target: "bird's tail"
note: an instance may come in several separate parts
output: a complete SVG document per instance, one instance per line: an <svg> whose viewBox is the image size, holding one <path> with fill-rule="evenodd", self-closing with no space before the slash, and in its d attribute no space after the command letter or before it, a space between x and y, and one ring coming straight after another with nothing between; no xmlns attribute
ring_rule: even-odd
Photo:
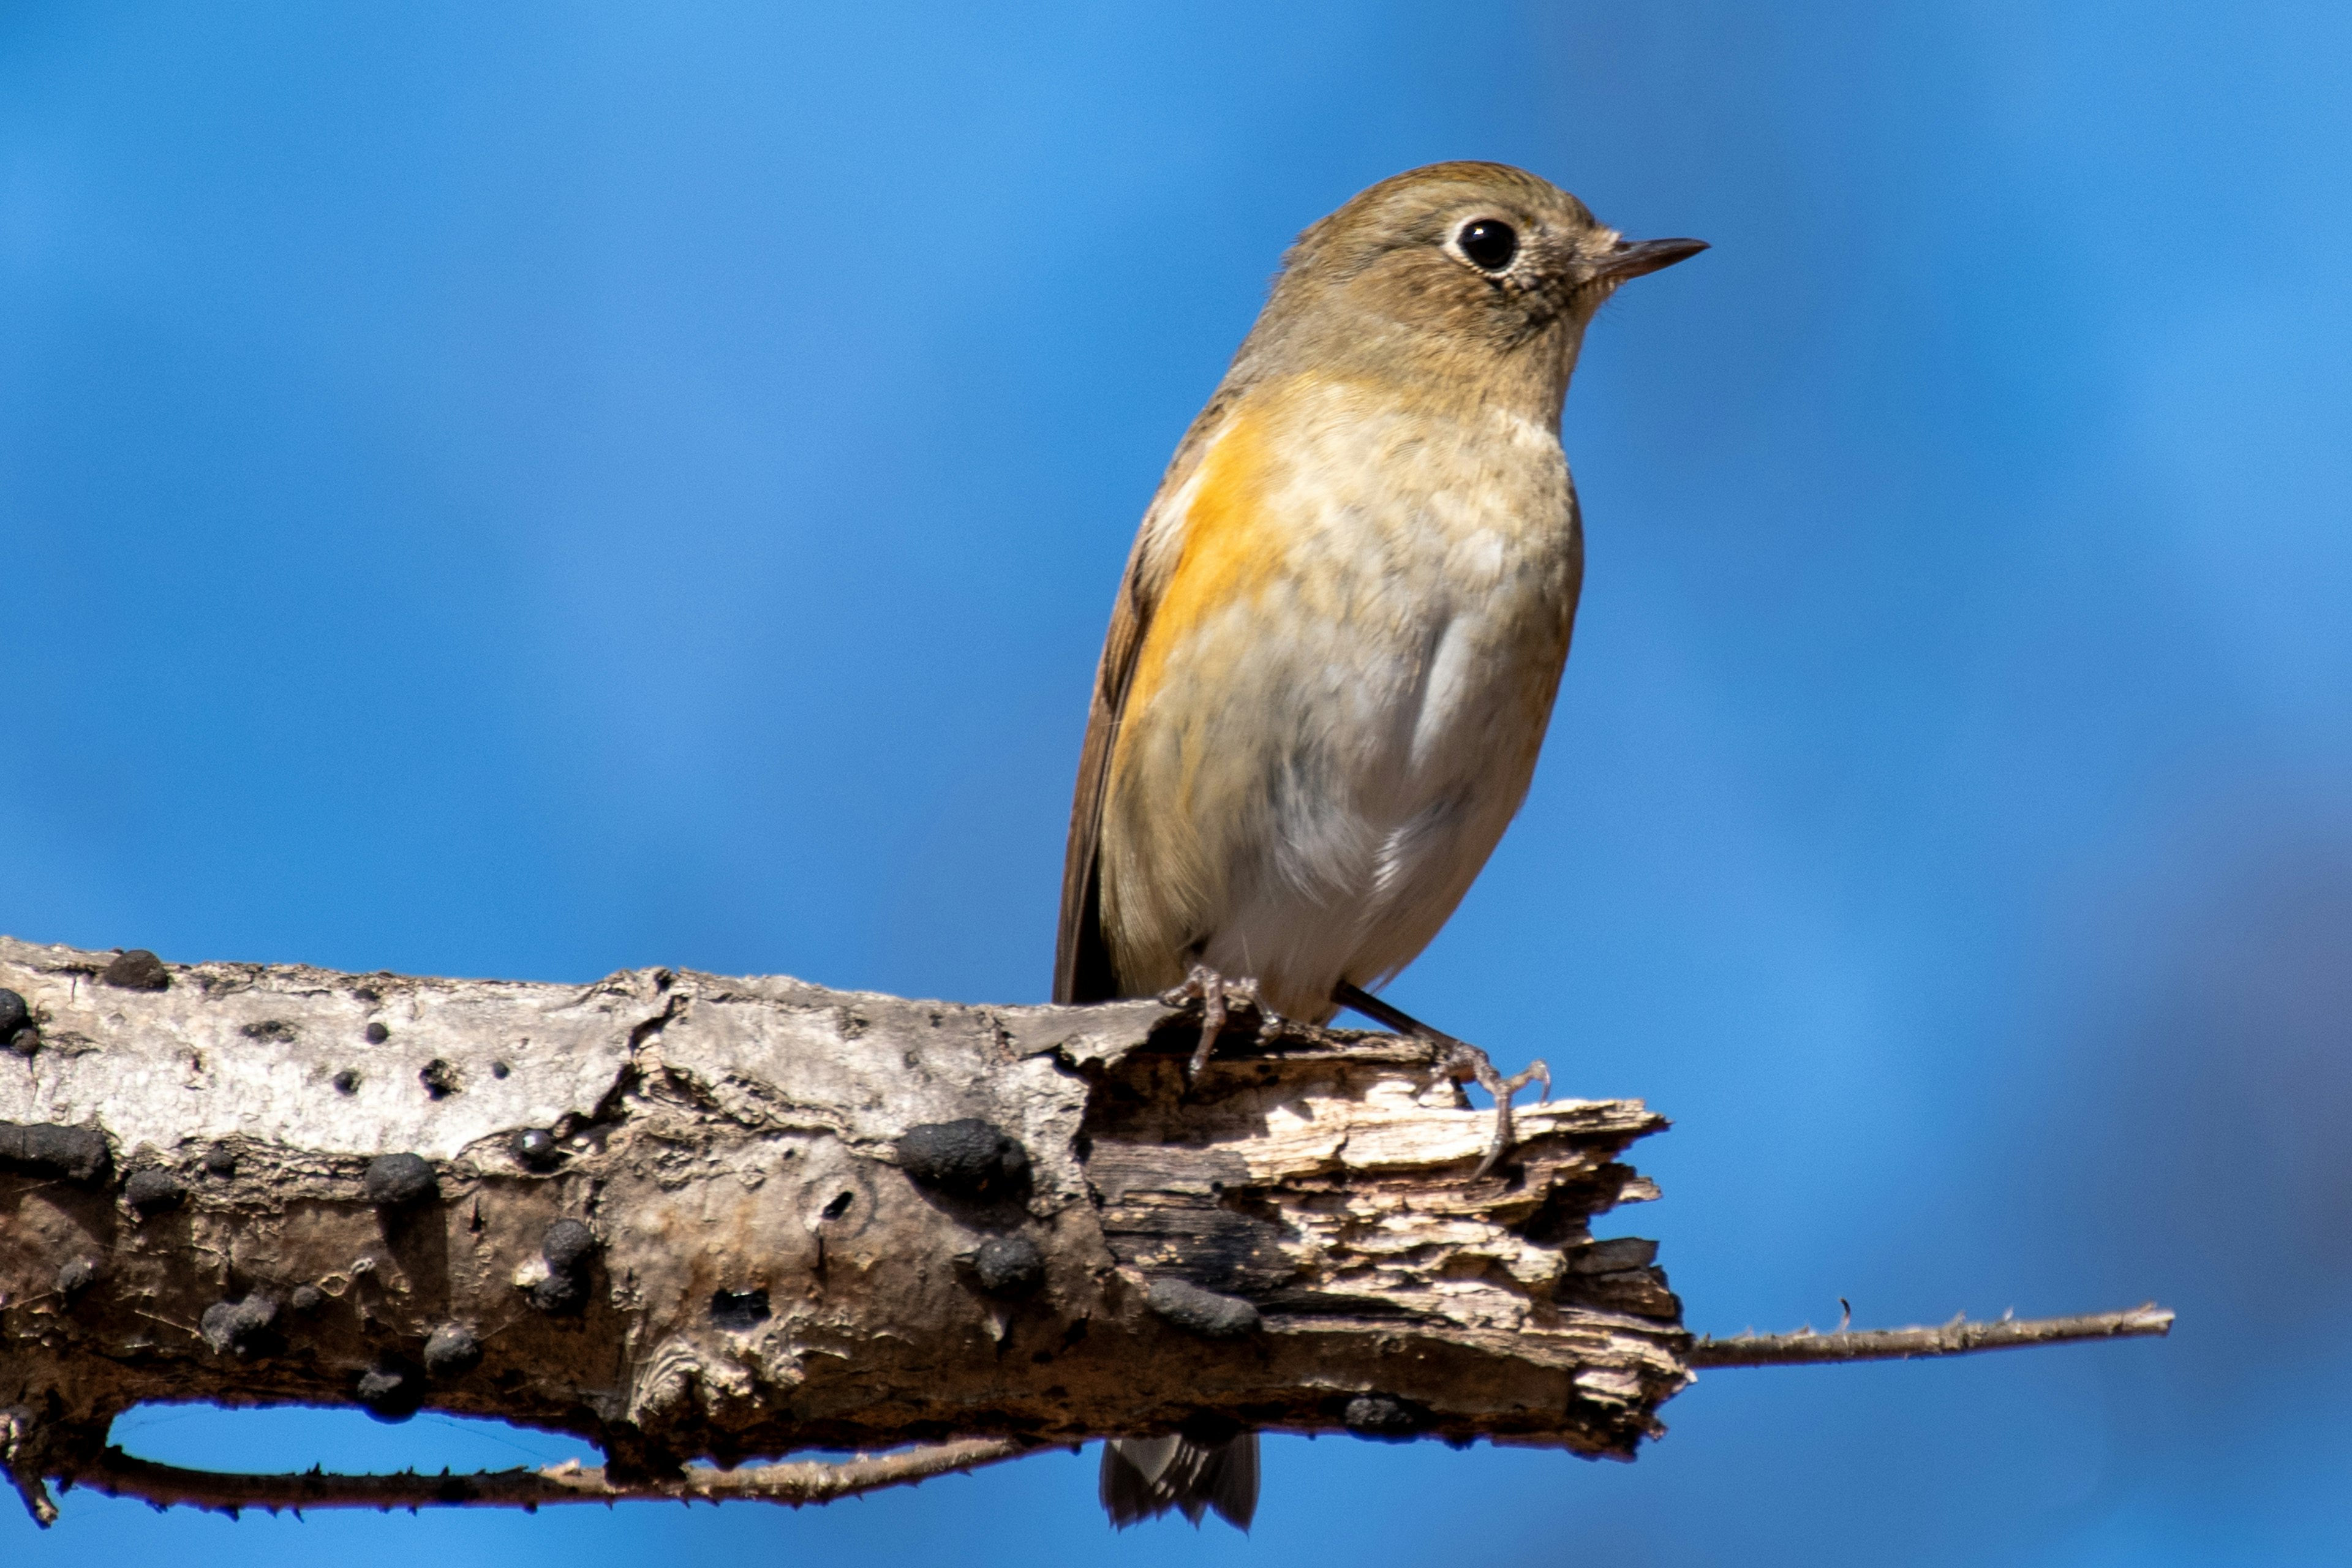
<svg viewBox="0 0 2352 1568"><path fill-rule="evenodd" d="M1114 1527L1121 1529L1177 1509L1196 1527L1210 1509L1245 1532L1253 1521L1260 1489L1258 1434L1245 1431L1229 1438L1206 1441L1177 1434L1148 1438L1111 1439L1105 1444L1100 1468L1099 1498Z"/></svg>

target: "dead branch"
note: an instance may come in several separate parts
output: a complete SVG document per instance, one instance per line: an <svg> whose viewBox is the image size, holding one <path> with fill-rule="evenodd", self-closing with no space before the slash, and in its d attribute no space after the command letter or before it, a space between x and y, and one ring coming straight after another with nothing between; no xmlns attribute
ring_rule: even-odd
<svg viewBox="0 0 2352 1568"><path fill-rule="evenodd" d="M149 1461L110 1447L76 1476L76 1484L112 1496L131 1497L157 1507L187 1506L235 1515L242 1510L416 1509L426 1507L519 1507L527 1510L564 1503L755 1500L797 1506L825 1502L981 1468L1035 1451L1032 1446L1010 1439L968 1439L837 1462L803 1462L741 1467L728 1472L698 1465L667 1480L614 1481L604 1468L572 1462L556 1467L457 1474L338 1475L317 1472L243 1475L189 1469Z"/></svg>
<svg viewBox="0 0 2352 1568"><path fill-rule="evenodd" d="M1684 1360L1692 1367L1735 1367L1916 1358L2081 1341L2168 1336L2176 1314L2151 1302L2131 1310L2032 1320L1969 1321L1959 1315L1943 1325L1817 1333L1807 1328L1790 1334L1759 1336L1749 1333L1726 1339L1702 1338L1689 1347Z"/></svg>
<svg viewBox="0 0 2352 1568"><path fill-rule="evenodd" d="M1252 1042L1244 1016L1192 1082L1197 1012L1149 1001L1079 1008L968 1006L654 968L575 986L341 973L0 942L0 1466L43 1522L56 1517L44 1480L207 1508L512 1506L637 1498L820 1501L1103 1436L1243 1427L1535 1444L1628 1458L1695 1367L1943 1352L2160 1329L2150 1308L2103 1330L2017 1323L1692 1342L1650 1241L1591 1237L1592 1216L1656 1192L1618 1156L1664 1122L1636 1101L1557 1100L1520 1109L1510 1157L1481 1176L1491 1126L1425 1046L1391 1037L1276 1026ZM393 1420L425 1408L572 1434L603 1447L606 1466L437 1477L236 1476L163 1467L107 1446L113 1416L147 1403L354 1405ZM880 1454L835 1464L746 1462L814 1448Z"/></svg>
<svg viewBox="0 0 2352 1568"><path fill-rule="evenodd" d="M394 1418L425 1408L573 1434L604 1448L608 1488L678 1485L688 1464L988 1437L1034 1446L1203 1423L1526 1441L1628 1455L1685 1379L1679 1309L1644 1242L1591 1240L1589 1217L1654 1190L1616 1156L1663 1121L1634 1102L1558 1101L1524 1111L1512 1161L1473 1182L1490 1127L1420 1046L1387 1037L1295 1030L1223 1045L1197 1084L1181 1070L1197 1033L1186 1013L1150 1002L1084 1008L962 1006L651 969L571 987L152 960L0 941L0 985L26 999L31 1037L0 1059L0 1405L20 1426L11 1472L67 1481L125 1472L103 1455L111 1417L142 1402L356 1405Z"/></svg>

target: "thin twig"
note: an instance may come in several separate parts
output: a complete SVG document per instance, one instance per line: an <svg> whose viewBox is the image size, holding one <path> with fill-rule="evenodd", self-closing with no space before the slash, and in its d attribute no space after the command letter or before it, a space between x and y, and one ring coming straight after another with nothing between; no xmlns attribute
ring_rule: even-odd
<svg viewBox="0 0 2352 1568"><path fill-rule="evenodd" d="M60 1516L26 1450L34 1426L19 1409L0 1410L0 1472L14 1487L37 1523L46 1530Z"/></svg>
<svg viewBox="0 0 2352 1568"><path fill-rule="evenodd" d="M695 1467L677 1479L614 1482L604 1469L572 1462L541 1469L520 1468L470 1473L362 1475L323 1473L236 1474L186 1468L152 1462L109 1447L96 1463L79 1466L69 1481L113 1496L136 1498L156 1507L188 1506L235 1514L246 1508L305 1510L349 1508L516 1507L535 1510L540 1505L646 1500L704 1501L757 1500L798 1505L828 1501L982 1467L1034 1451L1034 1446L1016 1439L966 1439L836 1462L803 1461L724 1470Z"/></svg>
<svg viewBox="0 0 2352 1568"><path fill-rule="evenodd" d="M2151 1302L2131 1310L2046 1319L1970 1321L1959 1316L1942 1325L1817 1333L1808 1329L1783 1335L1743 1334L1727 1339L1701 1338L1684 1357L1692 1367L1729 1367L1913 1358L2097 1339L2166 1336L2176 1314Z"/></svg>

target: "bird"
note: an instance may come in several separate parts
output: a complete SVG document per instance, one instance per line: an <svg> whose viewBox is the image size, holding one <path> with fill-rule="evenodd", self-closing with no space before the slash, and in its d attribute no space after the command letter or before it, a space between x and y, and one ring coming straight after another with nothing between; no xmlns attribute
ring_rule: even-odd
<svg viewBox="0 0 2352 1568"><path fill-rule="evenodd" d="M1580 509L1559 434L1563 403L1588 323L1620 285L1707 249L1698 239L1627 240L1558 184L1507 163L1433 163L1379 181L1299 234L1227 372L1181 440L1140 523L1113 606L1081 746L1062 892L1053 995L1066 1005L1148 996L1201 1004L1197 1079L1233 1011L1320 1026L1344 1007L1430 1043L1445 1072L1494 1092L1496 1133L1473 1178L1486 1177L1510 1145L1510 1099L1545 1068L1504 1079L1483 1053L1372 995L1425 948L1462 900L1527 794L1569 650L1584 565ZM1106 1444L1100 1497L1116 1527L1179 1509L1197 1525L1210 1508L1246 1531L1258 1501L1256 1434L1179 1433Z"/></svg>

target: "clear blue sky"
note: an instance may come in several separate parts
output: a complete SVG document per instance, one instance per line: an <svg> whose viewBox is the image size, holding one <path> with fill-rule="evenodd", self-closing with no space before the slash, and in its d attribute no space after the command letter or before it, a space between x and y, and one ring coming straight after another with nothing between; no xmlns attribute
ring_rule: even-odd
<svg viewBox="0 0 2352 1568"><path fill-rule="evenodd" d="M1454 924L1391 994L1511 1060L1547 1056L1568 1093L1642 1095L1676 1121L1642 1157L1666 1196L1633 1212L1703 1330L1923 1320L2167 1302L2184 1313L2174 1340L1916 1365L1714 1373L1667 1407L1673 1433L1628 1468L1517 1451L1274 1441L1256 1535L1164 1525L1111 1537L1093 1508L1090 1460L1058 1456L839 1508L225 1521L73 1495L50 1535L0 1509L0 1558L60 1565L163 1551L175 1567L751 1561L1711 1564L2284 1564L2352 1555L2352 14L2340 5L2085 4L1034 6L59 5L15 0L0 25L0 929L21 937L204 957L571 980L656 962L974 1000L1045 993L1068 787L1100 627L1137 514L1296 230L1377 177L1439 157L1503 158L1557 178L1631 234L1696 234L1716 249L1627 291L1595 327L1565 422L1591 535L1585 617L1529 804ZM499 1463L578 1446L421 1420L173 1415L125 1423L142 1452L216 1463Z"/></svg>

